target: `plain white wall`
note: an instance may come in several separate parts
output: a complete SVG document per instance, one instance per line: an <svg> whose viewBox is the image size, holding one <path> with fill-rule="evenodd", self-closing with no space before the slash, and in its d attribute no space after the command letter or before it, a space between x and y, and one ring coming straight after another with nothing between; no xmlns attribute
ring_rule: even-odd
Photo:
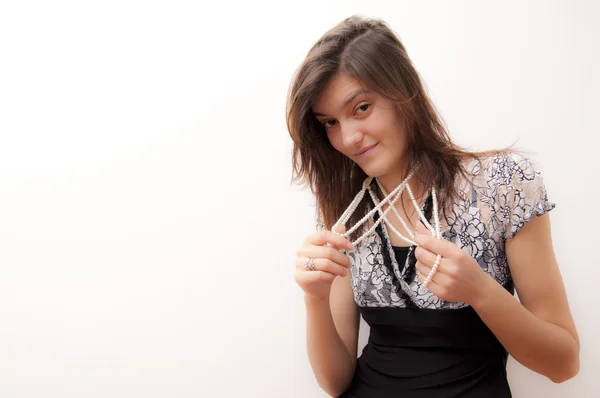
<svg viewBox="0 0 600 398"><path fill-rule="evenodd" d="M558 204L552 215L554 242L582 345L580 375L565 384L555 385L511 360L508 371L515 397L596 397L599 384L593 369L600 367L598 263L598 123L600 52L599 4L593 1L305 1L295 3L162 1L44 2L2 2L0 6L0 397L325 397L315 383L305 354L303 294L293 281L295 250L314 225L311 193L289 184L291 143L285 124L285 100L290 79L314 40L336 23L354 13L385 18L400 35L457 142L475 149L494 148L517 142L541 164L550 198Z"/></svg>

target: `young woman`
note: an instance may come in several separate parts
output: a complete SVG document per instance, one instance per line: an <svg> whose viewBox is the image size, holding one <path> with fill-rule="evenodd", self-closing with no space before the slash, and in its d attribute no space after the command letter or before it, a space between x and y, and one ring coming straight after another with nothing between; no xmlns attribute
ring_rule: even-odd
<svg viewBox="0 0 600 398"><path fill-rule="evenodd" d="M579 366L579 341L552 246L548 211L552 209L541 176L531 161L509 149L482 153L467 152L452 142L426 93L401 41L383 21L352 16L330 30L312 47L293 80L288 101L287 125L294 143L293 163L295 180L307 184L316 196L318 216L323 228L307 237L297 252L296 281L305 293L308 356L318 384L334 397L487 397L511 397L505 371L508 353L520 363L558 383L576 376ZM371 326L368 344L356 359L360 315ZM520 302L513 297L516 288Z"/></svg>

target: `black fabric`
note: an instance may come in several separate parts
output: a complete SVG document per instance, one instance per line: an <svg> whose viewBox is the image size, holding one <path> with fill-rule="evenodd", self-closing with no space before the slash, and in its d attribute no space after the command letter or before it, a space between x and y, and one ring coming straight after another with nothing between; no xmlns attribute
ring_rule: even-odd
<svg viewBox="0 0 600 398"><path fill-rule="evenodd" d="M438 310L382 307L376 308L362 307L359 312L370 327L370 337L359 359L351 386L340 398L369 398L390 397L413 398L482 398L507 398L512 397L506 376L507 352L471 307L455 310Z"/></svg>
<svg viewBox="0 0 600 398"><path fill-rule="evenodd" d="M397 262L399 267L399 271L402 272L403 269L407 258L410 251L411 251L411 247L410 246L404 247L392 246L394 252L395 258Z"/></svg>

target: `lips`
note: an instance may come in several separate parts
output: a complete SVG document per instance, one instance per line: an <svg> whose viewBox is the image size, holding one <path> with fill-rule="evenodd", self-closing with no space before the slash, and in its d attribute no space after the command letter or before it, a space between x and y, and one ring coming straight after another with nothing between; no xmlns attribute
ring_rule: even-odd
<svg viewBox="0 0 600 398"><path fill-rule="evenodd" d="M364 148L355 154L355 156L359 156L365 153L375 147L378 144L374 144L374 145Z"/></svg>

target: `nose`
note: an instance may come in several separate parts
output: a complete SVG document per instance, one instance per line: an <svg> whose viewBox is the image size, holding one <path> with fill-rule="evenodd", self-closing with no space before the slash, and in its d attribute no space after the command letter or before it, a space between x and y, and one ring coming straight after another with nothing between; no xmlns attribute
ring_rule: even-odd
<svg viewBox="0 0 600 398"><path fill-rule="evenodd" d="M361 130L358 126L351 124L347 124L344 126L342 126L342 140L345 147L349 149L352 149L358 146L363 139L364 135Z"/></svg>

